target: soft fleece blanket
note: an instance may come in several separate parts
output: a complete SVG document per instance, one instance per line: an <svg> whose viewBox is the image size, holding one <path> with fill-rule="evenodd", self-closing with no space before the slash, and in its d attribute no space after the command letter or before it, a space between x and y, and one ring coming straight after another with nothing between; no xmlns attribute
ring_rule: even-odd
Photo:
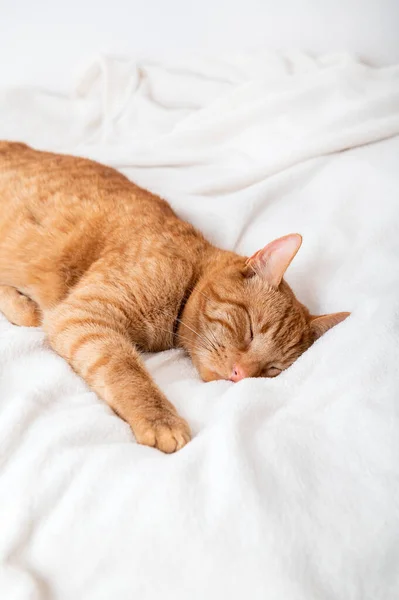
<svg viewBox="0 0 399 600"><path fill-rule="evenodd" d="M145 357L150 372L192 427L194 438L182 451L170 456L136 444L130 429L47 346L41 330L14 327L0 316L0 592L1 600L203 600L208 599L297 600L398 600L399 588L399 68L373 69L347 56L309 57L300 53L288 56L252 55L206 59L187 58L171 65L101 57L84 68L71 95L30 88L0 89L0 137L22 140L42 148L86 155L120 168L138 183L166 197L181 216L190 220L217 244L248 255L275 237L297 230L304 236L303 246L287 274L287 281L314 313L349 310L352 317L329 332L278 378L204 384L183 352L177 350Z"/></svg>

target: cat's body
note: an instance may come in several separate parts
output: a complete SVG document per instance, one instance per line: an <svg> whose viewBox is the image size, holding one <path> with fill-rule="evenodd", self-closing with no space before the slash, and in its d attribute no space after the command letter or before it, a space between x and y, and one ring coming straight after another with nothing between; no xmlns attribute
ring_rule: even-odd
<svg viewBox="0 0 399 600"><path fill-rule="evenodd" d="M171 452L183 446L190 438L189 428L150 378L139 358L139 351L158 351L177 346L186 347L204 380L224 378L236 381L246 376L273 375L288 366L325 330L344 318L345 312L329 320L314 319L296 299L281 277L300 245L299 236L288 236L287 241L255 255L251 260L216 248L189 224L179 219L166 202L135 185L115 170L84 159L39 152L21 144L0 141L0 310L13 322L20 325L42 325L51 344L111 407L131 425L138 441ZM265 362L259 356L274 355Z"/></svg>

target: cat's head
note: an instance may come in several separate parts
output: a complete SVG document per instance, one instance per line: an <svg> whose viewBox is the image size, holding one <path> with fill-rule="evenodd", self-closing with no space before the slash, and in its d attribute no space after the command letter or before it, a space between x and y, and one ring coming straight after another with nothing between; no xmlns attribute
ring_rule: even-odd
<svg viewBox="0 0 399 600"><path fill-rule="evenodd" d="M283 279L286 270L300 247L303 238L298 234L291 234L272 242L249 258L241 257L233 253L224 252L216 253L210 265L192 293L185 307L179 332L181 343L188 351L202 378L206 381L221 379L238 381L246 377L274 377L286 369L326 331L346 318L350 313L337 313L315 317L296 299L291 289Z"/></svg>

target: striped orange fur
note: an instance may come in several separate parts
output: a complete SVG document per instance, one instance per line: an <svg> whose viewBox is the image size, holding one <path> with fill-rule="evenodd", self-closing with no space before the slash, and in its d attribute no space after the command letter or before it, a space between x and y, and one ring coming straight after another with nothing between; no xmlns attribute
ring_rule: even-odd
<svg viewBox="0 0 399 600"><path fill-rule="evenodd" d="M186 348L204 381L223 378L234 381L253 376L275 376L285 369L325 331L346 317L348 313L312 317L281 278L300 245L300 237L296 234L274 241L249 259L214 247L193 227L179 218L164 200L138 187L117 171L85 159L36 151L23 144L0 141L0 309L12 323L28 326L42 325L52 346L131 427L138 442L172 453L190 440L190 428L149 376L140 358L140 351L159 351L178 346Z"/></svg>

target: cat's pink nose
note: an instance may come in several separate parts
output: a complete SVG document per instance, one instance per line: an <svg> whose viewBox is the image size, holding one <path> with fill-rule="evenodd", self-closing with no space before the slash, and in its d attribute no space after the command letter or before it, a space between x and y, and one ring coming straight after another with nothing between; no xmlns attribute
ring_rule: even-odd
<svg viewBox="0 0 399 600"><path fill-rule="evenodd" d="M240 365L236 364L233 367L231 375L230 380L234 382L237 382L243 379L247 376L245 370Z"/></svg>

